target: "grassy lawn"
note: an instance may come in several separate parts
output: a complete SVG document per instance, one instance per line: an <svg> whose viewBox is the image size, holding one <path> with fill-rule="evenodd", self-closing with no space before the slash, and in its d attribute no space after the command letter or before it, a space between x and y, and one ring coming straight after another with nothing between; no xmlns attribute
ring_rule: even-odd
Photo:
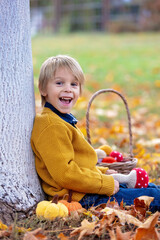
<svg viewBox="0 0 160 240"><path fill-rule="evenodd" d="M156 80L160 80L160 43L160 34L124 34L118 35L98 34L94 34L80 34L64 35L42 36L38 36L32 39L33 60L35 80L37 78L39 73L39 69L43 61L50 56L61 54L67 54L72 56L79 61L86 75L88 88L92 89L92 82L98 83L97 88L109 88L113 86L113 84L118 84L126 89L129 95L134 93L134 87L140 84L149 84L153 88ZM136 89L136 91L141 92L143 89Z"/></svg>

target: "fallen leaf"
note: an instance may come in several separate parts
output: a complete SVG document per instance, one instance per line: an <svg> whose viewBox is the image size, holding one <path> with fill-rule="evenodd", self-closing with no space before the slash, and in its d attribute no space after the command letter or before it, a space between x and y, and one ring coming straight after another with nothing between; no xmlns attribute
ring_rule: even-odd
<svg viewBox="0 0 160 240"><path fill-rule="evenodd" d="M0 238L7 237L9 237L11 234L11 232L7 230L4 230L0 231Z"/></svg>
<svg viewBox="0 0 160 240"><path fill-rule="evenodd" d="M69 238L62 233L61 232L58 236L59 239L62 240L68 240Z"/></svg>
<svg viewBox="0 0 160 240"><path fill-rule="evenodd" d="M116 231L116 238L117 236L116 240L126 240L131 239L131 237L133 233L132 232L128 232L122 233L122 232L119 226L117 226Z"/></svg>
<svg viewBox="0 0 160 240"><path fill-rule="evenodd" d="M124 210L124 204L123 199L120 203L120 209L123 210Z"/></svg>
<svg viewBox="0 0 160 240"><path fill-rule="evenodd" d="M109 235L111 240L117 240L117 238L114 232L114 230L112 230L108 229Z"/></svg>
<svg viewBox="0 0 160 240"><path fill-rule="evenodd" d="M144 201L145 205L148 207L149 207L151 203L154 199L154 197L145 196L141 196L136 199L139 199L140 201Z"/></svg>
<svg viewBox="0 0 160 240"><path fill-rule="evenodd" d="M43 232L42 228L39 228L30 232L27 232L24 236L23 240L47 240L47 238L43 233Z"/></svg>
<svg viewBox="0 0 160 240"><path fill-rule="evenodd" d="M160 233L158 233L157 228L156 230L155 226L158 221L158 217L160 216L160 213L158 212L157 212L151 216L142 224L141 225L136 231L136 233L134 237L134 240L159 240L160 238Z"/></svg>
<svg viewBox="0 0 160 240"><path fill-rule="evenodd" d="M119 209L120 208L118 203L115 198L113 201L110 201L110 197L106 204L106 207L114 208L115 209Z"/></svg>
<svg viewBox="0 0 160 240"><path fill-rule="evenodd" d="M8 229L8 226L2 223L1 219L0 222L0 230L4 230Z"/></svg>
<svg viewBox="0 0 160 240"><path fill-rule="evenodd" d="M137 226L139 226L143 223L136 218L131 215L126 213L125 211L119 210L114 209L106 207L107 208L105 208L102 210L101 211L105 213L107 214L105 215L108 215L114 213L117 215L120 220L120 222L123 226L126 222L132 224L133 224Z"/></svg>
<svg viewBox="0 0 160 240"><path fill-rule="evenodd" d="M94 233L98 236L100 237L103 233L103 232L107 230L108 232L112 227L113 229L115 218L115 213L112 213L112 214L108 216L106 215L101 219L95 227Z"/></svg>
<svg viewBox="0 0 160 240"><path fill-rule="evenodd" d="M23 233L28 232L32 230L31 228L27 228L27 229L23 227L15 227L15 230L20 233Z"/></svg>
<svg viewBox="0 0 160 240"><path fill-rule="evenodd" d="M134 204L136 211L140 212L141 214L141 215L145 216L147 210L148 210L151 203L154 199L154 197L145 196L141 196L139 197L134 199Z"/></svg>
<svg viewBox="0 0 160 240"><path fill-rule="evenodd" d="M74 236L80 233L78 240L84 239L82 238L85 236L87 236L92 234L94 233L93 229L94 230L96 223L97 222L88 222L88 220L84 219L81 223L81 227L77 228L71 232L70 236Z"/></svg>

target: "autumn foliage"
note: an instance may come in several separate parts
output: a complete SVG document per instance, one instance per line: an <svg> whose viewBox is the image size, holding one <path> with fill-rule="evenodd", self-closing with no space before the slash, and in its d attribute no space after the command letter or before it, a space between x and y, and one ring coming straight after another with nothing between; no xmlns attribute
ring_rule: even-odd
<svg viewBox="0 0 160 240"><path fill-rule="evenodd" d="M92 207L88 210L84 209L80 209L76 211L74 211L70 217L64 217L62 218L58 217L51 221L47 221L43 219L37 219L36 225L31 228L27 228L23 222L19 223L15 226L7 226L0 222L0 239L12 239L35 240L60 239L62 240L77 239L79 240L84 239L100 239L123 240L127 239L136 240L150 239L151 240L160 240L160 228L159 221L160 213L158 212L152 214L149 210L150 203L154 200L154 198L145 196L140 197L135 199L133 205L129 206L124 206L123 200L119 206L115 199L112 203L110 200L105 204L98 205L97 207ZM33 216L28 219L30 225L33 224L33 218L35 222L37 217ZM13 238L13 232L16 233L16 238Z"/></svg>

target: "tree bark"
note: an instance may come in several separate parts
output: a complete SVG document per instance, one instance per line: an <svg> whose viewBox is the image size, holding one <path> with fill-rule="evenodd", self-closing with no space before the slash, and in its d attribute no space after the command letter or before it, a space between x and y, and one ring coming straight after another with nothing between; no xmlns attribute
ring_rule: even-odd
<svg viewBox="0 0 160 240"><path fill-rule="evenodd" d="M0 97L1 101L0 112L0 219L6 223L10 224L16 216L17 218L26 216L44 196L35 170L34 159L30 144L30 139L35 113L35 106L32 61L30 23L30 17L29 0L1 0L0 3Z"/></svg>

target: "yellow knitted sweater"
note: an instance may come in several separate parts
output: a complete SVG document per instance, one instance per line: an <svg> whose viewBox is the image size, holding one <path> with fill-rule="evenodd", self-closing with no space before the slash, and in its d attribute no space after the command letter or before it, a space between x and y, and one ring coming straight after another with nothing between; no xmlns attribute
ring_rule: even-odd
<svg viewBox="0 0 160 240"><path fill-rule="evenodd" d="M42 187L45 193L51 197L57 193L61 199L71 188L73 191L72 199L79 202L86 193L90 193L105 194L109 196L112 195L114 188L114 181L113 177L109 175L105 175L107 168L101 167L96 167L97 160L97 156L94 150L85 139L83 135L79 129L74 127L62 119L48 108L44 108L41 114L38 114L35 118L31 139L31 145L35 155L35 162L37 173L41 179Z"/></svg>

